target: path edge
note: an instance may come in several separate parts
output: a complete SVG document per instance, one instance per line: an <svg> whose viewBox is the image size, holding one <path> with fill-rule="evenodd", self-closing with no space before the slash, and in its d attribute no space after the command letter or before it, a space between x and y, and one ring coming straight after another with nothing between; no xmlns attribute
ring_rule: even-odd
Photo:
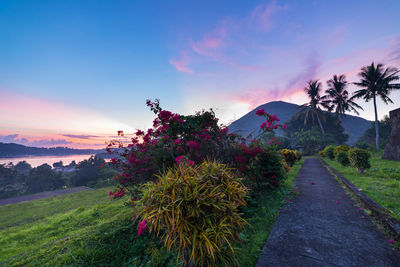
<svg viewBox="0 0 400 267"><path fill-rule="evenodd" d="M335 169L328 164L322 157L318 157L323 166L328 169L335 178L339 179L347 188L349 190L358 197L361 202L371 211L374 218L378 220L386 229L392 233L397 241L400 241L400 221L399 221L391 216L389 211L376 202L359 189L351 182Z"/></svg>

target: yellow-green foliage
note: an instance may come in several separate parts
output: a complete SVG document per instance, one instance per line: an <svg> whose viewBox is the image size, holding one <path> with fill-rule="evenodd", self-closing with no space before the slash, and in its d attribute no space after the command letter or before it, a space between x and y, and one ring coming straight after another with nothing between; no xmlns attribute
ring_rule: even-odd
<svg viewBox="0 0 400 267"><path fill-rule="evenodd" d="M279 151L284 158L286 162L290 167L294 165L295 163L301 159L301 154L299 151L295 150L285 149L283 149Z"/></svg>
<svg viewBox="0 0 400 267"><path fill-rule="evenodd" d="M146 221L150 231L156 233L164 242L168 250L172 247L176 247L185 262L210 266L216 263L226 265L234 259L232 244L237 238L239 232L245 224L245 220L241 217L238 208L246 205L245 198L247 194L247 188L242 184L242 179L236 176L230 168L223 164L215 161L206 161L196 167L188 164L181 164L176 168L170 169L163 174L158 176L158 181L144 185L140 214Z"/></svg>
<svg viewBox="0 0 400 267"><path fill-rule="evenodd" d="M302 155L300 151L296 150L294 150L296 157L296 161L300 161L302 159Z"/></svg>
<svg viewBox="0 0 400 267"><path fill-rule="evenodd" d="M333 160L335 156L334 155L334 146L332 145L330 145L326 147L325 148L323 151L323 155L327 157L332 160Z"/></svg>
<svg viewBox="0 0 400 267"><path fill-rule="evenodd" d="M340 146L336 146L334 149L334 155L335 159L337 159L339 152L347 152L351 149L350 148L348 145L338 145Z"/></svg>
<svg viewBox="0 0 400 267"><path fill-rule="evenodd" d="M364 171L365 170L370 168L371 167L370 160L371 155L367 150L356 148L354 148L349 151L349 158L351 165L352 165L357 168L357 169L359 173L363 173Z"/></svg>

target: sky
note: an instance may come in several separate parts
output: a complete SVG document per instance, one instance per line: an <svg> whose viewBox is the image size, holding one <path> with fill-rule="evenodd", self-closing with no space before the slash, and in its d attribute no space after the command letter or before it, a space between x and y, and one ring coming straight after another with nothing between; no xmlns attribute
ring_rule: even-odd
<svg viewBox="0 0 400 267"><path fill-rule="evenodd" d="M63 146L79 148L105 148L105 142L114 136L119 129L131 134L137 129L146 129L151 126L154 115L145 105L146 99L159 98L163 108L182 114L191 114L199 110L213 108L222 123L228 124L259 105L278 100L299 104L307 102L303 89L310 79L319 79L326 90L326 81L336 74L345 74L349 82L356 82L361 67L377 62L392 67L400 67L400 0L321 1L286 1L282 0L262 1L118 1L92 1L88 0L48 1L1 0L0 5L0 142L13 142L26 145L46 147ZM378 100L379 119L400 105L400 92L392 92L391 97L395 104L387 105ZM374 120L373 103L358 101L364 109L359 116ZM357 89L351 84L348 89L351 93Z"/></svg>

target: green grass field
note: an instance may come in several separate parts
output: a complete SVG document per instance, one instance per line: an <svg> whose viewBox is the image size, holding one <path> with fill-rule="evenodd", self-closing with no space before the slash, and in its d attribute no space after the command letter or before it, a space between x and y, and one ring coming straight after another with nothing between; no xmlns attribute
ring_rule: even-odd
<svg viewBox="0 0 400 267"><path fill-rule="evenodd" d="M338 162L324 158L325 161L343 175L355 185L375 201L392 212L392 216L400 220L400 162L396 161L384 160L381 159L381 153L373 153L371 160L371 169L367 170L362 174L358 173L354 167L350 166L344 167Z"/></svg>
<svg viewBox="0 0 400 267"><path fill-rule="evenodd" d="M176 252L172 250L167 253L161 242L146 231L141 237L137 237L137 225L132 219L132 208L123 204L124 200L109 200L107 194L110 188L99 189L6 206L0 207L0 265L13 266L27 265L32 266L60 265L89 266L176 266ZM237 248L240 266L251 266L255 264L270 232L285 199L293 194L293 182L304 160L294 166L281 190L269 193L250 203L244 213L249 224L239 237L245 242Z"/></svg>

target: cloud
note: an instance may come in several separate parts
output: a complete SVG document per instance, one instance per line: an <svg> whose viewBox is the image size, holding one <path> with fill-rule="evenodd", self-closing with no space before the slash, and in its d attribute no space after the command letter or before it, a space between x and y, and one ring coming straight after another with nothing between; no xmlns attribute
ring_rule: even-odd
<svg viewBox="0 0 400 267"><path fill-rule="evenodd" d="M270 101L279 100L289 97L297 93L302 92L308 81L316 78L322 63L319 59L318 52L314 50L304 61L303 65L306 67L302 70L293 76L289 78L287 83L284 87L272 86L274 87L269 86L261 85L257 87L248 88L241 94L237 96L233 95L234 100L239 102L246 103L250 109L252 109L259 105Z"/></svg>
<svg viewBox="0 0 400 267"><path fill-rule="evenodd" d="M271 3L265 4L261 4L254 8L253 10L248 17L247 20L248 25L254 28L256 28L264 30L269 30L271 29L273 25L273 21L272 17L279 11L287 9L289 7L286 5L279 5L274 1L269 2Z"/></svg>
<svg viewBox="0 0 400 267"><path fill-rule="evenodd" d="M55 139L53 138L47 139L31 140L31 141L26 138L22 137L21 138L19 134L13 134L9 135L0 135L0 142L7 143L14 143L28 146L41 147L49 147L59 145L65 145L72 144L72 142L68 141L65 139Z"/></svg>
<svg viewBox="0 0 400 267"><path fill-rule="evenodd" d="M227 34L227 28L223 26L220 26L205 34L202 40L196 42L192 40L190 42L190 46L193 51L199 55L210 57L217 59L218 55L217 52L221 47Z"/></svg>
<svg viewBox="0 0 400 267"><path fill-rule="evenodd" d="M387 55L386 57L387 61L393 62L396 64L400 64L400 37L396 38L395 38L390 42L390 46L387 50Z"/></svg>
<svg viewBox="0 0 400 267"><path fill-rule="evenodd" d="M188 67L189 61L188 63L188 58L186 53L182 52L179 58L180 59L175 58L171 58L169 62L172 65L179 71L185 73L192 74L193 72L193 70Z"/></svg>
<svg viewBox="0 0 400 267"><path fill-rule="evenodd" d="M274 1L269 2L271 3L258 5L249 13L239 18L230 18L226 17L216 22L215 27L207 31L199 38L188 38L189 42L182 50L179 57L174 57L170 59L169 63L175 67L180 72L192 74L194 71L190 65L199 64L210 61L234 68L242 71L253 72L259 72L262 68L253 64L244 64L239 62L242 57L248 62L253 60L257 61L260 57L260 50L250 54L247 47L252 46L254 37L258 38L273 28L273 16L280 11L286 9L288 5L279 5Z"/></svg>
<svg viewBox="0 0 400 267"><path fill-rule="evenodd" d="M101 136L93 135L83 135L67 134L63 134L61 135L67 137L71 138L82 139L86 139L97 138Z"/></svg>

